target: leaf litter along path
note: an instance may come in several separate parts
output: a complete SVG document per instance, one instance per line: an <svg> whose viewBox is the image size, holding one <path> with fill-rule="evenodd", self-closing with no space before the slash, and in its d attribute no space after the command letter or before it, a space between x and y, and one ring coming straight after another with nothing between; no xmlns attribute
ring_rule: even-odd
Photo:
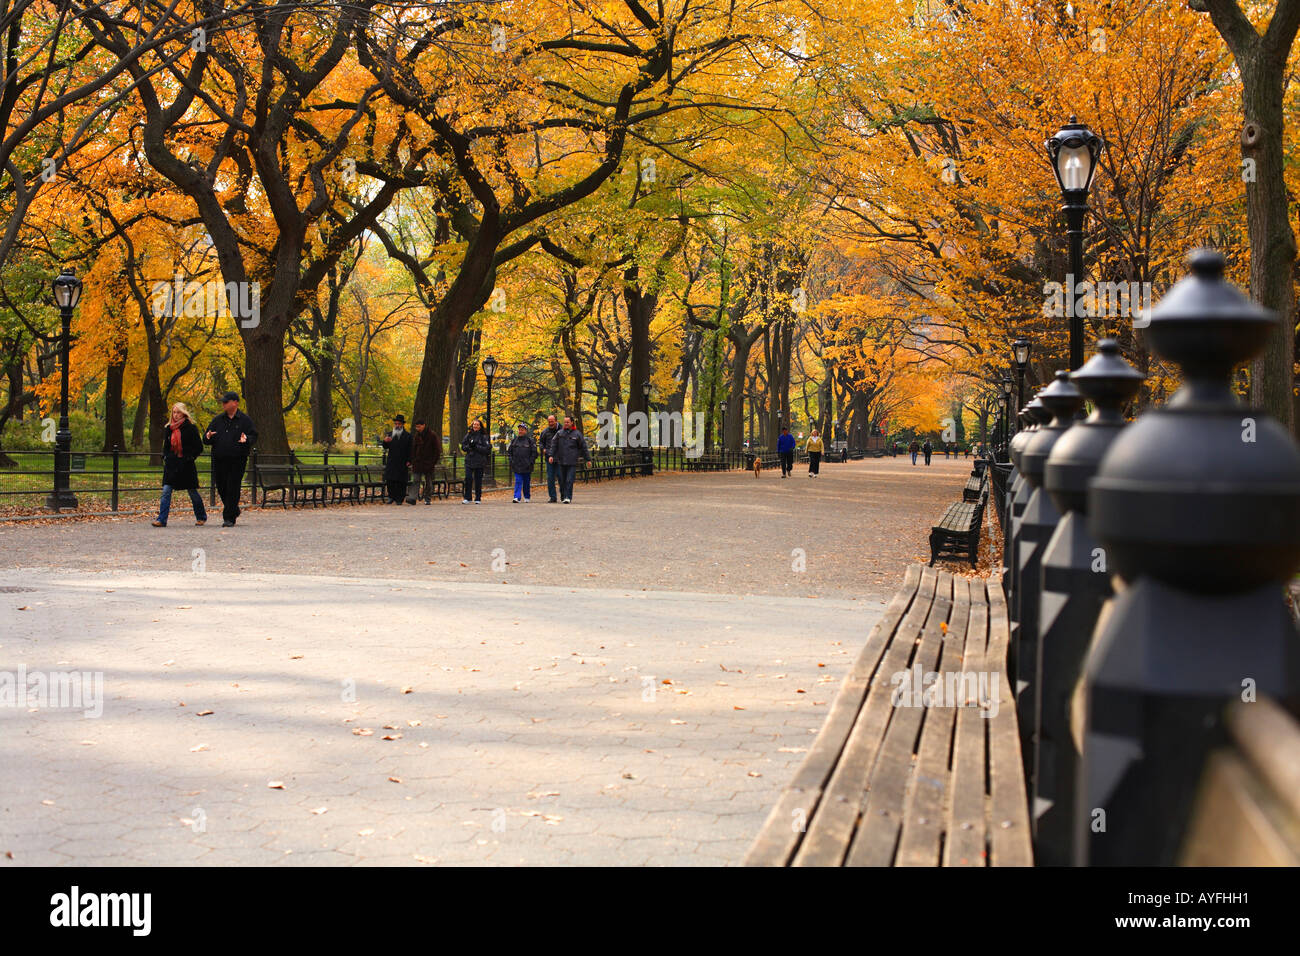
<svg viewBox="0 0 1300 956"><path fill-rule="evenodd" d="M824 478L729 475L679 476L580 487L575 505L381 506L282 515L253 512L234 534L183 526L88 525L84 551L64 540L64 526L0 534L0 588L31 589L0 594L0 656L14 670L103 672L103 716L86 718L81 709L0 707L0 866L56 864L500 864L697 865L737 863L813 739L839 683L934 516L958 492L969 467L940 459L926 472L902 459L826 466ZM422 531L428 554L457 558L455 571L404 560L377 564L409 526ZM458 568L490 565L492 546L520 556L505 574ZM535 566L563 546L568 568L558 576ZM806 549L808 572L791 571L789 550ZM870 592L862 566L894 578ZM272 574L246 557L256 549L271 553ZM190 573L197 546L206 552L206 574ZM584 578L585 567L618 583ZM526 573L551 583L520 583Z"/></svg>

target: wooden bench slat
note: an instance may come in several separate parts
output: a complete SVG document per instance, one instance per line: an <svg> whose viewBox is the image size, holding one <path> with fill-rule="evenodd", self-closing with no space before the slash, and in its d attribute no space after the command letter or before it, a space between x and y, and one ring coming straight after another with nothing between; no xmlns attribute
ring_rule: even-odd
<svg viewBox="0 0 1300 956"><path fill-rule="evenodd" d="M1033 860L1026 790L1015 704L1006 665L1009 641L1008 611L999 578L995 576L988 580L986 589L989 599L990 633L986 669L999 674L997 715L987 719L989 739L990 839L990 864L996 866L1032 866Z"/></svg>
<svg viewBox="0 0 1300 956"><path fill-rule="evenodd" d="M805 821L812 816L822 795L822 788L838 760L861 707L867 688L881 656L911 604L921 581L921 566L913 565L908 568L902 589L894 595L872 630L863 649L838 690L823 725L795 777L767 818L759 836L748 852L745 861L745 866L783 866L789 861L803 832L796 824L794 812L802 809Z"/></svg>
<svg viewBox="0 0 1300 956"><path fill-rule="evenodd" d="M832 866L845 865L933 866L1032 865L1031 833L1013 690L1007 677L1008 614L999 579L961 578L930 567L913 566L846 676L814 744L789 787L780 796L745 859L746 865ZM897 704L895 674L912 672L939 674L939 685L930 685L932 699ZM992 691L996 696L996 717L987 701L965 699ZM998 682L991 689L979 677Z"/></svg>
<svg viewBox="0 0 1300 956"><path fill-rule="evenodd" d="M903 817L898 850L894 863L898 866L935 866L940 864L941 842L946 817L945 808L952 798L952 775L949 768L953 742L952 729L958 710L946 705L932 710L925 715L913 784ZM952 613L936 670L940 675L962 669L967 628L971 608L969 580L961 577L952 577L953 597Z"/></svg>
<svg viewBox="0 0 1300 956"><path fill-rule="evenodd" d="M945 866L985 866L988 862L986 846L987 743L986 739L987 721L980 708L964 707L957 711L953 745L953 767L951 781L951 796L946 819ZM962 660L962 672L986 673L986 652L989 614L983 583L974 580L970 584L971 610L967 625Z"/></svg>
<svg viewBox="0 0 1300 956"><path fill-rule="evenodd" d="M892 862L897 848L909 788L917 782L917 767L914 759L923 721L929 721L939 709L925 707L922 701L911 701L911 706L891 706L891 710L884 740L878 750L862 805L861 823L850 846L846 866L886 866ZM921 637L909 667L919 669L921 675L936 671L943 644L943 625L947 623L952 606L953 576L948 572L939 572L935 592ZM891 697L897 689L890 672L880 676L890 683Z"/></svg>
<svg viewBox="0 0 1300 956"><path fill-rule="evenodd" d="M794 858L794 866L837 866L842 862L859 816L861 801L877 751L884 735L890 713L892 689L886 680L873 679L841 759L834 770L824 798L809 824L807 833ZM933 568L925 567L922 572L916 598L889 645L877 671L887 675L906 668L925 621L937 582L938 574Z"/></svg>

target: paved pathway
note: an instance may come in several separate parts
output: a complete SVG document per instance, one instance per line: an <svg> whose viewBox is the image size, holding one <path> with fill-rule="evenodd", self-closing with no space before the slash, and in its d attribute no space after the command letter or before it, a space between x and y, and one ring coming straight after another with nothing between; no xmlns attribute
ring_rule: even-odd
<svg viewBox="0 0 1300 956"><path fill-rule="evenodd" d="M822 478L728 475L674 476L580 487L574 505L377 506L291 514L251 512L236 530L119 522L0 529L0 865L81 864L736 864L815 734L844 672L920 543L930 514L957 494L967 466L941 460L929 471L892 461L827 465ZM4 706L4 674L102 674L102 696L75 707Z"/></svg>

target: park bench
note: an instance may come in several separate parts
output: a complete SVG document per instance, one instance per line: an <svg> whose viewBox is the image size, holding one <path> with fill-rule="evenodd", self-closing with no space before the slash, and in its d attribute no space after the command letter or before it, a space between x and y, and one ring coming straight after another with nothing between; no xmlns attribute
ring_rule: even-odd
<svg viewBox="0 0 1300 956"><path fill-rule="evenodd" d="M726 461L722 456L714 455L702 455L696 458L684 458L684 470L691 471L718 471L727 470L728 466Z"/></svg>
<svg viewBox="0 0 1300 956"><path fill-rule="evenodd" d="M1211 755L1203 775L1181 851L1182 866L1300 866L1300 724L1269 698L1262 697L1253 703L1235 702L1227 716L1228 744Z"/></svg>
<svg viewBox="0 0 1300 956"><path fill-rule="evenodd" d="M334 465L329 467L330 503L340 503L345 501L351 504L358 504L362 501L365 488L368 482L368 476L364 467L353 465Z"/></svg>
<svg viewBox="0 0 1300 956"><path fill-rule="evenodd" d="M322 507L328 504L327 496L330 490L330 467L322 465L306 465L299 463L295 465L294 485L291 491L295 504L310 501L314 508L319 503Z"/></svg>
<svg viewBox="0 0 1300 956"><path fill-rule="evenodd" d="M455 475L446 465L438 465L434 467L433 478L433 486L432 490L434 495L443 499L447 499L453 490L463 494L464 479Z"/></svg>
<svg viewBox="0 0 1300 956"><path fill-rule="evenodd" d="M932 527L930 537L931 554L930 566L941 557L967 558L973 568L978 564L978 549L984 509L988 500L989 492L986 486L976 501L955 502L949 505L940 521Z"/></svg>
<svg viewBox="0 0 1300 956"><path fill-rule="evenodd" d="M972 473L963 490L963 501L970 502L978 501L983 493L987 490L988 484L987 471L982 474Z"/></svg>
<svg viewBox="0 0 1300 956"><path fill-rule="evenodd" d="M744 860L747 866L1027 866L1033 863L1028 807L1015 708L1006 669L1009 635L1007 610L999 579L966 578L913 564L842 683L823 724L792 782L781 794ZM911 670L940 674L934 687L952 687L926 705L917 706Z"/></svg>
<svg viewBox="0 0 1300 956"><path fill-rule="evenodd" d="M286 507L291 503L296 479L296 474L294 465L260 464L254 469L255 493L260 490L262 498L260 507L266 507L269 494L279 492L279 505Z"/></svg>

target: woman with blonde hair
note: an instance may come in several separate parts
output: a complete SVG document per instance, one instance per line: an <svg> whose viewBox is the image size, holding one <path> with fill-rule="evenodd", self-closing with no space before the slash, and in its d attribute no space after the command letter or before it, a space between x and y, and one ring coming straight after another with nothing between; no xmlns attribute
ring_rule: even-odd
<svg viewBox="0 0 1300 956"><path fill-rule="evenodd" d="M173 490L184 490L188 492L194 511L196 525L201 526L205 524L207 516L202 497L198 491L199 485L196 461L202 453L203 443L202 438L185 405L178 402L172 406L170 419L164 430L163 454L164 459L162 492L158 517L152 523L154 527L165 527L167 523Z"/></svg>
<svg viewBox="0 0 1300 956"><path fill-rule="evenodd" d="M824 452L824 442L817 427L813 426L805 448L809 461L809 469L808 473L810 477L818 477L820 462Z"/></svg>

